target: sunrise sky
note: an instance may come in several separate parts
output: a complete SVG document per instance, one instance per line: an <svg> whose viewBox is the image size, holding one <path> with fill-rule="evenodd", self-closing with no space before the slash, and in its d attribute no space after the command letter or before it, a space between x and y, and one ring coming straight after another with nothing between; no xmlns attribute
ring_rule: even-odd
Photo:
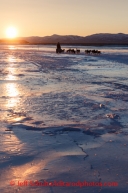
<svg viewBox="0 0 128 193"><path fill-rule="evenodd" d="M120 33L120 32L128 34L128 0L0 0L0 38L6 38L6 31L8 27L12 26L17 29L17 36L21 37L32 36L43 36L55 34L64 35L79 35L83 36L90 35L96 33Z"/></svg>

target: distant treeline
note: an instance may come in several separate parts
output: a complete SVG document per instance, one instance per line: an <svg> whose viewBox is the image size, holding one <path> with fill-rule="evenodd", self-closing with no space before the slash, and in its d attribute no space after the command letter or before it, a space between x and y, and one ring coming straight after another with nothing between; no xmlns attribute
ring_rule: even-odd
<svg viewBox="0 0 128 193"><path fill-rule="evenodd" d="M67 46L65 45L70 46L128 46L128 43L64 43L60 42L61 45L64 46L62 45ZM11 45L15 44L13 45L17 44L22 45L27 45L25 44L30 45L55 45L56 47L57 42L55 43L35 43L37 42L33 43L29 43L28 41L24 40L9 40L5 39L7 40L0 40L0 44L6 44Z"/></svg>
<svg viewBox="0 0 128 193"><path fill-rule="evenodd" d="M64 45L67 46L65 45L70 46L128 46L128 43L61 43L60 41L61 45ZM30 45L56 45L56 43L27 43Z"/></svg>
<svg viewBox="0 0 128 193"><path fill-rule="evenodd" d="M20 45L25 45L29 43L29 42L25 40L21 40L13 39L15 40L9 39L2 39L1 41L0 39L0 44L6 44L10 45L15 44L20 44L18 45L22 44Z"/></svg>

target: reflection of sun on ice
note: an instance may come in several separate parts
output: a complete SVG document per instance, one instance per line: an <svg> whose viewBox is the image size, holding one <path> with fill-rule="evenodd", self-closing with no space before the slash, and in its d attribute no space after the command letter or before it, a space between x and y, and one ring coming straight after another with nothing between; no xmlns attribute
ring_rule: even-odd
<svg viewBox="0 0 128 193"><path fill-rule="evenodd" d="M13 56L9 56L8 59L9 62L11 63L15 62L15 58ZM9 49L14 49L14 46L9 46Z"/></svg>
<svg viewBox="0 0 128 193"><path fill-rule="evenodd" d="M6 78L4 79L9 80L15 80L18 78L14 75L16 74L16 70L15 66L16 58L11 55L8 57L8 61L9 65L6 69L5 67L5 71L7 72Z"/></svg>
<svg viewBox="0 0 128 193"><path fill-rule="evenodd" d="M10 97L15 97L19 95L19 93L17 87L15 83L9 83L7 84L6 85L6 94Z"/></svg>
<svg viewBox="0 0 128 193"><path fill-rule="evenodd" d="M7 106L10 108L11 106L11 108L17 106L18 100L18 98L17 98L19 94L19 92L17 88L17 85L14 83L7 83L6 86L6 96L10 97L9 98L6 105Z"/></svg>
<svg viewBox="0 0 128 193"><path fill-rule="evenodd" d="M15 38L17 35L17 29L14 27L9 27L8 29L7 27L6 34L8 38Z"/></svg>

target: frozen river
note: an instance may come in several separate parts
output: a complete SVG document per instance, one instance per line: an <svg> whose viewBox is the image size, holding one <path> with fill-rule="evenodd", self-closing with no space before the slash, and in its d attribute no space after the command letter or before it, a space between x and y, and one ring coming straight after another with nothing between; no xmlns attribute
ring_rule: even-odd
<svg viewBox="0 0 128 193"><path fill-rule="evenodd" d="M85 158L90 156L88 149L95 149L114 140L120 144L126 145L125 138L128 134L128 47L76 47L81 49L81 54L55 54L55 46L9 46L0 46L0 138L0 144L1 148L0 153L0 165L2 181L1 188L1 192L8 192L9 184L10 180L37 179L45 179L40 176L44 175L46 179L53 179L54 174L56 178L60 175L62 180L65 175L60 163L56 162L50 165L52 174L48 174L46 165L49 164L49 160L60 159L63 164L68 163L72 174L74 174L74 164L73 166L70 159L66 160L67 153L71 155L78 157L83 155L84 160L89 158ZM103 179L111 181L121 181L121 192L125 192L126 186L125 162L124 152L121 148L121 153L123 162L117 164L119 168L124 163L122 175L119 180L117 176L112 178L103 176ZM97 49L103 53L98 56L84 54L84 49ZM38 190L39 186L36 190L32 188L31 192L47 192L54 193L53 189ZM97 173L101 169L103 173L103 168L97 165L96 179L102 181L102 177ZM13 186L10 192L25 191L29 191L26 189L19 188ZM73 156L73 165L76 161L79 170L75 174L82 173L82 169ZM57 165L62 169L62 173L57 176L55 172ZM53 149L60 149L60 153L56 154ZM40 167L45 170L39 176ZM114 175L121 172L113 169ZM112 145L105 147L109 149L115 147ZM98 191L97 188L92 188L94 193ZM71 140L78 149L71 145ZM83 193L79 188L75 191ZM45 160L41 166L40 160ZM100 191L106 193L109 189ZM92 165L91 159L87 164ZM67 50L70 46L63 46ZM91 175L87 178L92 181ZM51 157L46 154L51 152ZM115 167L110 162L111 168ZM63 191L68 193L68 188ZM100 154L103 156L103 149ZM111 152L116 152L113 148ZM35 160L35 166L32 165ZM98 159L94 164L98 163ZM91 166L88 166L88 171ZM44 151L44 154L40 151ZM87 142L88 148L86 146Z"/></svg>

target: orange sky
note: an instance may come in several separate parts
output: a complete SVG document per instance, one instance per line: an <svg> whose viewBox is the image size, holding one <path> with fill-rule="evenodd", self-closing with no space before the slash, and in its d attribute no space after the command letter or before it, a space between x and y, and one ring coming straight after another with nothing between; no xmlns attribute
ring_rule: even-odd
<svg viewBox="0 0 128 193"><path fill-rule="evenodd" d="M128 0L62 0L4 0L0 0L0 38L5 38L6 36L5 30L10 26L13 26L17 28L19 37L32 36L43 36L55 34L64 35L79 35L84 36L96 33L120 33L120 32L128 34Z"/></svg>

